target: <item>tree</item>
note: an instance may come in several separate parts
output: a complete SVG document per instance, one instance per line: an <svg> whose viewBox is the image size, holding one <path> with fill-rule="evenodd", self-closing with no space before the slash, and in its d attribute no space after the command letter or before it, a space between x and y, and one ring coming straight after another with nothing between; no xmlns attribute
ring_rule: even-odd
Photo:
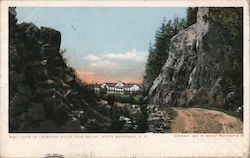
<svg viewBox="0 0 250 158"><path fill-rule="evenodd" d="M149 49L149 53L147 61L144 79L144 96L146 96L156 77L159 75L162 68L168 58L169 47L171 42L171 38L181 30L185 28L186 24L185 19L179 19L177 16L173 21L173 22L170 20L166 22L165 17L160 27L156 32L154 44L153 45L150 43Z"/></svg>
<svg viewBox="0 0 250 158"><path fill-rule="evenodd" d="M221 53L223 61L221 60L223 66L222 69L223 81L221 82L224 91L224 95L230 94L234 93L236 98L235 102L231 105L224 105L226 109L235 110L239 106L243 104L243 66L243 9L239 7L237 8L230 7L224 8L219 8L215 7L209 9L209 14L208 19L212 26L216 27L220 36L221 45L227 46L226 48L222 49Z"/></svg>
<svg viewBox="0 0 250 158"><path fill-rule="evenodd" d="M146 68L145 69L145 73L143 85L143 95L146 96L149 90L152 85L154 78L154 74L153 76L154 72L153 66L154 64L154 48L153 48L151 43L150 42L149 50L149 54L147 60Z"/></svg>
<svg viewBox="0 0 250 158"><path fill-rule="evenodd" d="M185 29L186 27L186 22L184 18L181 18L181 19L177 17L175 17L173 21L173 34L175 35L176 34L181 30Z"/></svg>
<svg viewBox="0 0 250 158"><path fill-rule="evenodd" d="M195 23L196 23L197 14L198 8L199 7L188 7L186 13L186 27L187 27Z"/></svg>
<svg viewBox="0 0 250 158"><path fill-rule="evenodd" d="M109 95L108 96L107 100L109 105L112 106L113 106L117 99L116 99L115 95L111 94Z"/></svg>

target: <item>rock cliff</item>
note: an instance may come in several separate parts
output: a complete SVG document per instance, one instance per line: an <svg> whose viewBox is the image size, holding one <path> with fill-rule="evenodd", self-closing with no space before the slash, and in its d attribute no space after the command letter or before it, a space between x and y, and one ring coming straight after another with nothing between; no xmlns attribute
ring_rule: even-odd
<svg viewBox="0 0 250 158"><path fill-rule="evenodd" d="M241 95L240 92L225 92L225 87L223 87L223 83L226 79L223 75L224 70L223 67L226 59L224 58L223 53L231 49L231 46L224 43L221 37L221 28L218 28L219 26L214 25L207 20L209 17L209 8L199 8L197 14L197 22L189 27L176 34L171 40L169 56L165 64L162 68L160 75L156 78L148 94L150 102L154 104L160 104L168 106L187 106L209 104L224 105L231 99ZM239 78L242 77L239 73Z"/></svg>
<svg viewBox="0 0 250 158"><path fill-rule="evenodd" d="M76 77L73 69L67 66L60 52L60 47L61 37L60 32L50 28L43 27L39 28L31 23L25 23L17 24L16 13L15 8L10 8L9 13L9 128L10 132L104 132L110 129L111 123L111 119L98 111L97 104L98 106L97 100L93 92L88 89L86 85L82 84Z"/></svg>

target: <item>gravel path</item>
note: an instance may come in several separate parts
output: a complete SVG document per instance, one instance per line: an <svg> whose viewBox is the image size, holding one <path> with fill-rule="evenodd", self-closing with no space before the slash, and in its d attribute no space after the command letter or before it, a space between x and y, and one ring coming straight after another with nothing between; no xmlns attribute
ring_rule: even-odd
<svg viewBox="0 0 250 158"><path fill-rule="evenodd" d="M173 108L173 109L177 114L171 125L171 132L174 133L242 133L243 131L243 124L240 120L236 118L219 111L205 109L197 108Z"/></svg>

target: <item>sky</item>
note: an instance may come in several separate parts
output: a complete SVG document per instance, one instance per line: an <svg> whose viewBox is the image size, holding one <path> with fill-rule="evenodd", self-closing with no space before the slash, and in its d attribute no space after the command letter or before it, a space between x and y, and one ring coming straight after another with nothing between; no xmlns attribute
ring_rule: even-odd
<svg viewBox="0 0 250 158"><path fill-rule="evenodd" d="M148 54L149 42L153 43L156 30L160 27L164 17L167 21L173 19L176 17L185 17L186 13L186 8L181 8L167 7L163 8L141 7L61 7L37 7L33 8L27 7L20 7L16 9L17 13L18 23L27 22L31 22L40 27L41 26L50 27L60 31L62 36L61 49L66 49L64 56L67 60L67 64L71 67L75 68L79 78L86 82L91 83L116 82L120 81L128 83L139 83L142 81L145 70L145 66Z"/></svg>

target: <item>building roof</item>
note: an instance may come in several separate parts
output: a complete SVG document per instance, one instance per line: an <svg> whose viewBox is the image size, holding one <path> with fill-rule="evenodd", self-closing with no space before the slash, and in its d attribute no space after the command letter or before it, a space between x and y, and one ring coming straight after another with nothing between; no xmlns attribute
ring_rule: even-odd
<svg viewBox="0 0 250 158"><path fill-rule="evenodd" d="M110 88L111 87L113 87L117 84L115 83L106 83ZM104 83L104 84L105 84L105 83Z"/></svg>
<svg viewBox="0 0 250 158"><path fill-rule="evenodd" d="M101 85L105 84L109 87L116 87L116 84L120 82L123 84L123 88L129 88L135 85L139 86L141 88L143 87L139 84L131 83L124 83L120 81L116 83L109 83L95 84L90 85L94 87L99 87L100 89Z"/></svg>

